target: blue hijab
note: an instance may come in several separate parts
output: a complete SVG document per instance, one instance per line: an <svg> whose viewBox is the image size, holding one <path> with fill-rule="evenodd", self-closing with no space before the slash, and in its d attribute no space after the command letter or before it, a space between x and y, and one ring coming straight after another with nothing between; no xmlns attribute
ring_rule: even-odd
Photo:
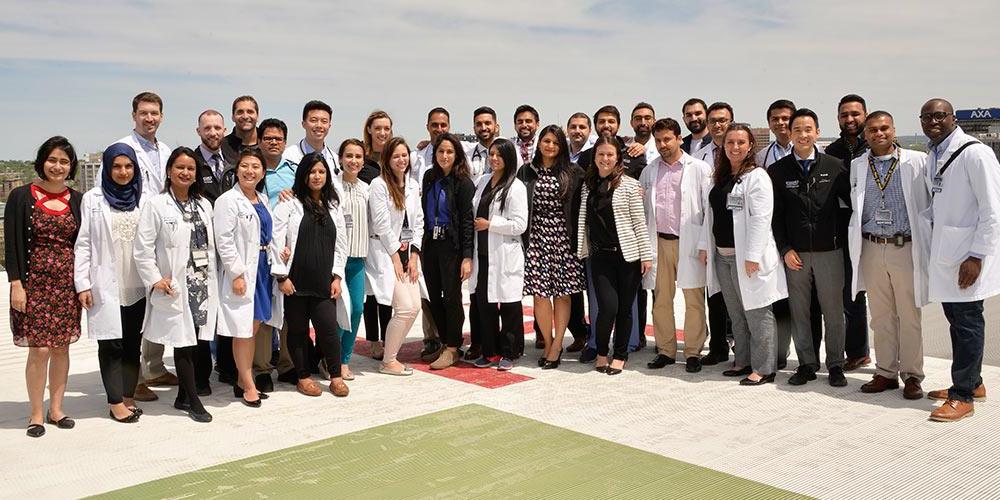
<svg viewBox="0 0 1000 500"><path fill-rule="evenodd" d="M101 186L105 198L112 208L121 211L130 211L135 209L138 205L142 189L142 180L138 161L133 148L127 144L121 143L115 143L107 148L103 153ZM134 167L134 174L130 182L126 185L119 185L113 179L111 173L114 161L118 156L125 156L131 161Z"/></svg>

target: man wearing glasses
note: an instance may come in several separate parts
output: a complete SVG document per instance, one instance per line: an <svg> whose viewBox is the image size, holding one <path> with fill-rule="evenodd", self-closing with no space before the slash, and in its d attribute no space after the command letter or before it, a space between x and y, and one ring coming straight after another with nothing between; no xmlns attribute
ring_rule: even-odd
<svg viewBox="0 0 1000 500"><path fill-rule="evenodd" d="M927 397L945 402L929 416L931 420L946 422L956 421L974 414L973 401L985 399L986 392L981 376L985 334L984 299L1000 294L1000 267L997 260L997 250L1000 245L1000 165L993 151L957 126L952 105L944 99L931 99L921 107L920 119L923 131L930 141L926 180L931 190L931 208L921 213L918 235L928 250L928 300L941 303L949 323L953 355L952 370L952 386L946 390L931 391Z"/></svg>

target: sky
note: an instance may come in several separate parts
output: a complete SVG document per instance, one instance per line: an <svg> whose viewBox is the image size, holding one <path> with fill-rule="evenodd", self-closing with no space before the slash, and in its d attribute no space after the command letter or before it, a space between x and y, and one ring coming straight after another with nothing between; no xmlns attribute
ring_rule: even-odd
<svg viewBox="0 0 1000 500"><path fill-rule="evenodd" d="M731 103L738 121L766 127L765 109L774 99L785 98L819 113L821 136L837 135L836 104L845 93L864 95L871 110L884 109L895 115L898 135L919 134L918 108L930 97L945 97L958 109L1000 106L999 2L994 0L914 1L627 0L469 1L271 1L155 2L150 0L77 2L0 0L0 159L30 159L48 136L65 135L81 153L101 150L132 130L131 98L141 91L154 91L164 99L164 121L157 137L172 147L197 144L196 118L203 109L218 109L228 118L234 97L251 93L260 103L261 118L278 117L289 125L289 142L302 138L301 109L306 100L321 99L333 106L333 128L327 143L335 147L346 137L360 137L364 120L370 111L382 108L394 118L394 132L414 144L426 136L426 112L439 105L451 110L453 131L471 133L473 109L486 104L497 110L502 136L513 136L513 109L526 102L540 110L542 124L563 124L574 111L592 112L604 104L615 104L626 116L622 134L628 136L627 115L639 100L653 104L658 117L680 118L681 104L690 97Z"/></svg>

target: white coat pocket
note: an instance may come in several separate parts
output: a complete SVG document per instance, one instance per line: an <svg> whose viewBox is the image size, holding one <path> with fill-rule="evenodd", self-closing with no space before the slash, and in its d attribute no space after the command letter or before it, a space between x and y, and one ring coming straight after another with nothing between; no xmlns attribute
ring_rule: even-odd
<svg viewBox="0 0 1000 500"><path fill-rule="evenodd" d="M150 295L150 301L153 308L158 310L177 313L182 313L184 309L179 292L175 291L173 295L168 295L159 290L153 290Z"/></svg>
<svg viewBox="0 0 1000 500"><path fill-rule="evenodd" d="M938 229L938 237L932 241L932 255L934 255L936 261L947 266L955 266L964 261L968 254L972 244L972 241L975 235L976 227L961 227L941 225Z"/></svg>

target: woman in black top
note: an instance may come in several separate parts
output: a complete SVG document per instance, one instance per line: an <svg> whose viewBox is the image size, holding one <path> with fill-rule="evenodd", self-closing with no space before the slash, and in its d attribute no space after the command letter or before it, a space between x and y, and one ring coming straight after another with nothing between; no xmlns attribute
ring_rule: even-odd
<svg viewBox="0 0 1000 500"><path fill-rule="evenodd" d="M425 228L423 246L424 277L429 297L430 309L435 323L447 347L429 367L433 369L444 369L458 361L458 350L463 343L462 330L465 317L462 302L462 281L468 279L472 271L473 239L473 218L472 203L475 187L470 177L468 164L460 141L452 134L441 134L433 143L432 169L425 174L422 185L421 205L424 210Z"/></svg>
<svg viewBox="0 0 1000 500"><path fill-rule="evenodd" d="M15 345L29 348L25 374L31 411L27 434L31 437L41 437L45 432L43 421L67 430L76 424L63 411L62 405L69 369L68 347L80 337L81 306L76 297L74 282L74 246L81 219L80 207L82 195L66 186L66 180L74 178L77 160L73 147L63 136L49 138L39 149L34 165L38 178L30 184L16 188L9 195L5 209L5 266L10 284L10 325ZM48 380L50 400L49 412L43 416L45 389Z"/></svg>

